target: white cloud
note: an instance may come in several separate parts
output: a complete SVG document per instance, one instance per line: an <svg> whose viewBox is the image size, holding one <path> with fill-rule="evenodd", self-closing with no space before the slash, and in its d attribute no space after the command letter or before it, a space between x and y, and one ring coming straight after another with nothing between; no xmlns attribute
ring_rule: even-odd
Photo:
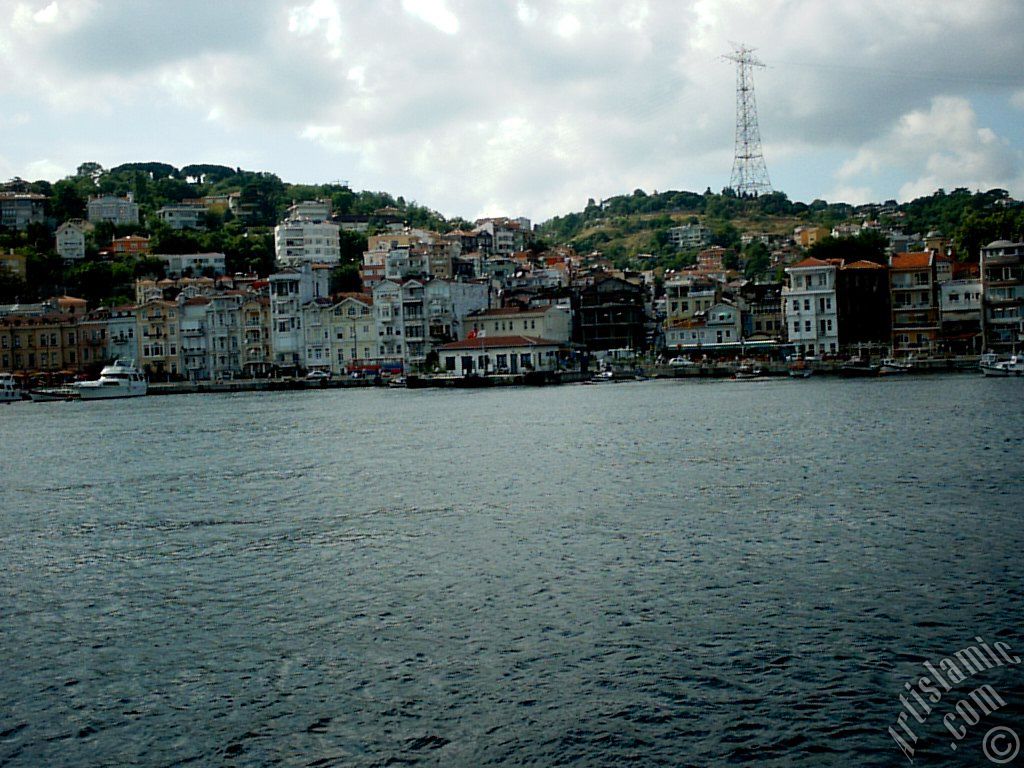
<svg viewBox="0 0 1024 768"><path fill-rule="evenodd" d="M859 187L861 191L877 188L877 180L883 174L895 173L904 180L899 187L899 197L906 199L929 194L939 188L964 187L982 189L997 187L1020 187L1023 163L1022 153L987 127L979 127L976 115L970 103L964 97L934 97L928 110L915 110L903 115L886 134L862 148L837 171L836 178L844 185L860 182L870 182Z"/></svg>
<svg viewBox="0 0 1024 768"><path fill-rule="evenodd" d="M459 20L446 6L445 0L402 0L402 6L405 11L448 35L455 35L459 29Z"/></svg>
<svg viewBox="0 0 1024 768"><path fill-rule="evenodd" d="M244 15L235 4L193 0L17 0L0 34L0 111L5 155L14 172L24 176L36 158L49 157L58 165L111 156L115 162L162 158L172 145L195 155L182 161L232 162L215 156L227 147L232 158L253 158L290 181L348 178L359 188L389 189L455 216L503 207L539 218L581 206L588 198L652 188L720 189L729 181L734 129L734 66L719 59L733 40L754 46L769 67L754 72L762 135L771 179L797 200L825 196L831 182L842 196L893 197L899 190L994 181L1021 195L1019 139L1019 111L1024 108L1024 4L993 0L959 3L876 0L679 0L561 0L472 3L461 0L246 0ZM32 115L32 125L14 124L18 114Z"/></svg>

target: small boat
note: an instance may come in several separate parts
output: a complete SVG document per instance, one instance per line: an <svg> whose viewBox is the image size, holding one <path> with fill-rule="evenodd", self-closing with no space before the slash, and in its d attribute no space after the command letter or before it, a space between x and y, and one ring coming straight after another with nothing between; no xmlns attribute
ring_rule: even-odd
<svg viewBox="0 0 1024 768"><path fill-rule="evenodd" d="M402 376L397 376L391 378L388 382L388 388L407 388L408 384L406 377Z"/></svg>
<svg viewBox="0 0 1024 768"><path fill-rule="evenodd" d="M862 359L853 359L841 365L839 369L840 376L848 378L867 377L873 377L879 374L881 366Z"/></svg>
<svg viewBox="0 0 1024 768"><path fill-rule="evenodd" d="M611 383L615 381L615 373L609 369L600 371L592 376L589 382L592 383Z"/></svg>
<svg viewBox="0 0 1024 768"><path fill-rule="evenodd" d="M110 365L104 367L101 371L99 379L93 381L81 382L74 385L83 400L122 398L142 396L146 395L148 386L144 373L136 367L133 360L118 360Z"/></svg>
<svg viewBox="0 0 1024 768"><path fill-rule="evenodd" d="M988 377L1001 377L1020 376L1024 375L1024 358L1017 355L1012 355L1008 360L1000 360L994 359L990 356L985 356L979 366L982 373Z"/></svg>
<svg viewBox="0 0 1024 768"><path fill-rule="evenodd" d="M13 402L18 401L22 399L22 393L11 373L0 373L0 403Z"/></svg>
<svg viewBox="0 0 1024 768"><path fill-rule="evenodd" d="M788 375L792 378L806 378L812 375L814 371L804 359L797 359L788 367Z"/></svg>
<svg viewBox="0 0 1024 768"><path fill-rule="evenodd" d="M882 360L879 372L884 375L907 373L912 371L915 367L913 358L900 359L894 358L886 358Z"/></svg>
<svg viewBox="0 0 1024 768"><path fill-rule="evenodd" d="M761 369L751 364L742 364L736 368L734 376L736 380L753 379L760 377L763 373Z"/></svg>
<svg viewBox="0 0 1024 768"><path fill-rule="evenodd" d="M68 401L81 399L78 388L72 385L64 385L62 386L33 389L29 390L29 396L32 401L37 402Z"/></svg>

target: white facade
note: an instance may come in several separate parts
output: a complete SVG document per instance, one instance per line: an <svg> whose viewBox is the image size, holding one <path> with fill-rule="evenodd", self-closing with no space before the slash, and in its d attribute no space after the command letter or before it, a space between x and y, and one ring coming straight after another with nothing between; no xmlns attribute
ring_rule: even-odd
<svg viewBox="0 0 1024 768"><path fill-rule="evenodd" d="M383 281L374 288L373 299L377 336L377 357L388 360L401 360L405 366L423 365L428 354L439 344L465 337L464 320L473 311L484 309L488 306L490 292L485 284L436 280Z"/></svg>
<svg viewBox="0 0 1024 768"><path fill-rule="evenodd" d="M692 320L665 329L665 344L669 350L683 350L712 349L716 347L740 344L742 335L741 312L739 308L729 302L718 302L709 307Z"/></svg>
<svg viewBox="0 0 1024 768"><path fill-rule="evenodd" d="M109 222L119 226L128 225L134 225L139 223L139 207L130 194L127 198L122 198L112 195L104 195L90 198L87 205L87 216L90 223Z"/></svg>
<svg viewBox="0 0 1024 768"><path fill-rule="evenodd" d="M491 338L487 337L450 343L441 347L439 353L439 365L444 372L459 375L500 373L517 374L535 371L553 371L558 369L558 353L561 347L557 342L518 335Z"/></svg>
<svg viewBox="0 0 1024 768"><path fill-rule="evenodd" d="M111 308L108 323L108 355L111 359L132 360L139 360L139 352L135 307L120 306Z"/></svg>
<svg viewBox="0 0 1024 768"><path fill-rule="evenodd" d="M783 288L782 301L785 315L789 341L795 345L798 352L806 354L836 354L839 343L836 288L837 266L814 258L805 260L785 270L791 283Z"/></svg>
<svg viewBox="0 0 1024 768"><path fill-rule="evenodd" d="M205 229L206 206L200 203L178 203L170 204L159 209L156 214L159 220L166 224L173 230L191 229Z"/></svg>
<svg viewBox="0 0 1024 768"><path fill-rule="evenodd" d="M79 219L72 219L61 224L56 231L56 251L64 260L73 261L84 259L86 246L85 233L85 222Z"/></svg>
<svg viewBox="0 0 1024 768"><path fill-rule="evenodd" d="M701 224L687 224L682 226L672 227L668 231L669 244L677 250L687 250L698 249L710 243L712 234L711 229Z"/></svg>
<svg viewBox="0 0 1024 768"><path fill-rule="evenodd" d="M464 322L464 337L475 331L494 337L518 334L524 336L537 337L566 345L570 342L572 329L571 312L565 307L547 306L525 309L510 307L487 310L467 316Z"/></svg>
<svg viewBox="0 0 1024 768"><path fill-rule="evenodd" d="M188 271L193 276L197 277L209 271L216 275L224 275L226 268L226 258L224 253L203 253L199 254L154 254L154 257L164 262L167 278L183 277Z"/></svg>
<svg viewBox="0 0 1024 768"><path fill-rule="evenodd" d="M303 363L305 342L302 307L316 298L328 296L328 270L305 264L299 269L288 269L270 276L271 351L274 365L283 368L300 367Z"/></svg>
<svg viewBox="0 0 1024 768"><path fill-rule="evenodd" d="M275 249L277 265L281 267L298 266L305 263L337 264L340 260L340 226L331 222L302 219L287 221L275 227Z"/></svg>

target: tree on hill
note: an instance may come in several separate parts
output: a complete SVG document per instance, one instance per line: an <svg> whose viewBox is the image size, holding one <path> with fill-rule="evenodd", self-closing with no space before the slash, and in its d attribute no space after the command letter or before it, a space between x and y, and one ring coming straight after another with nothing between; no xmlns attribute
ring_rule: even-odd
<svg viewBox="0 0 1024 768"><path fill-rule="evenodd" d="M843 259L848 263L860 260L865 260L884 265L888 263L886 252L888 240L885 236L875 230L865 230L855 237L827 237L817 242L808 249L807 256L824 260L835 258Z"/></svg>

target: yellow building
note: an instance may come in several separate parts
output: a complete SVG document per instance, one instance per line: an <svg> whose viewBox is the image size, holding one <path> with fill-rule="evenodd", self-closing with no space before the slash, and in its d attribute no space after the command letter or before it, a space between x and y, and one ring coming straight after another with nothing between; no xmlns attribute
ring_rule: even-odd
<svg viewBox="0 0 1024 768"><path fill-rule="evenodd" d="M239 334L238 347L241 351L240 360L243 376L264 377L270 375L272 367L272 358L270 346L270 327L271 321L269 296L250 294L244 298L240 307L241 319Z"/></svg>
<svg viewBox="0 0 1024 768"><path fill-rule="evenodd" d="M139 364L150 376L156 378L175 377L179 375L179 352L178 317L179 311L176 303L159 299L153 299L139 306L136 314L138 329L137 335L141 352Z"/></svg>
<svg viewBox="0 0 1024 768"><path fill-rule="evenodd" d="M45 315L31 316L11 315L0 319L0 370L7 372L42 372L77 371L79 366L78 335L76 319L70 316L54 313Z"/></svg>
<svg viewBox="0 0 1024 768"><path fill-rule="evenodd" d="M807 248L813 245L831 235L831 231L828 227L801 226L794 229L794 241L802 247Z"/></svg>

